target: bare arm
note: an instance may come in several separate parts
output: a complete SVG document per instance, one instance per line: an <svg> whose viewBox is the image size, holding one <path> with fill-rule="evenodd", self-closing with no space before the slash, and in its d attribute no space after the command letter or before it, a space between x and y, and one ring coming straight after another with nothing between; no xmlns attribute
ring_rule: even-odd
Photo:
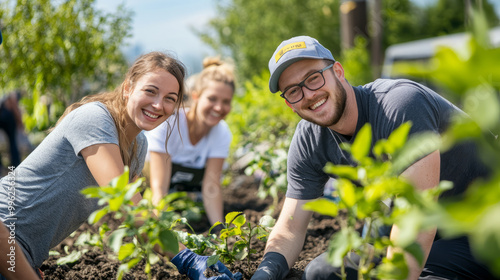
<svg viewBox="0 0 500 280"><path fill-rule="evenodd" d="M10 233L8 229L0 221L0 274L8 279L14 280L19 279L27 279L25 280L39 279L31 266L28 262L21 248L16 244L15 239L10 238Z"/></svg>
<svg viewBox="0 0 500 280"><path fill-rule="evenodd" d="M212 225L217 221L224 222L223 202L221 188L221 177L224 160L224 158L208 158L202 184L202 194L204 206L209 220Z"/></svg>
<svg viewBox="0 0 500 280"><path fill-rule="evenodd" d="M158 203L168 192L170 184L172 169L171 157L167 153L150 152L150 184L153 195L152 200L153 204L157 205Z"/></svg>
<svg viewBox="0 0 500 280"><path fill-rule="evenodd" d="M80 152L84 159L89 169L99 186L105 186L109 184L111 180L120 175L124 172L124 164L121 157L119 146L115 144L97 144L85 148Z"/></svg>
<svg viewBox="0 0 500 280"><path fill-rule="evenodd" d="M419 190L423 190L435 187L439 184L440 176L440 155L439 151L435 151L415 163L402 173L402 176L408 179ZM436 229L420 233L417 237L417 241L420 245L424 253L424 259L423 263L425 263L430 251L436 233ZM407 260L410 270L408 279L413 280L418 278L423 268L413 257L407 256ZM396 226L393 226L391 233L391 240L397 238L400 229ZM388 253L388 257L391 257L393 253L392 248L389 248Z"/></svg>
<svg viewBox="0 0 500 280"><path fill-rule="evenodd" d="M277 252L281 254L286 258L289 268L293 266L297 259L302 249L304 242L308 224L312 216L312 212L302 209L303 205L311 200L299 200L286 197L283 207L278 220L270 235L266 245L265 253L270 252Z"/></svg>

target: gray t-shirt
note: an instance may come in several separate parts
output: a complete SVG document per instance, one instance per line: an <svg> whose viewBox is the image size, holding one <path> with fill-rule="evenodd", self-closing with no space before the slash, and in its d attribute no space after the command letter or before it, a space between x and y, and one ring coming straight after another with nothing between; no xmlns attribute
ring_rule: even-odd
<svg viewBox="0 0 500 280"><path fill-rule="evenodd" d="M117 129L111 115L104 104L97 102L93 102L81 106L67 115L63 120L21 164L16 168L14 176L6 176L0 180L0 219L6 224L15 223L16 242L21 245L30 264L35 267L39 267L48 256L49 250L58 244L80 226L98 206L96 199L87 199L79 192L84 188L97 185L83 158L80 154L82 149L97 144L111 143L119 145ZM130 168L132 174L140 174L143 167L148 144L142 132L136 139L138 146L137 157ZM10 212L7 205L13 198L15 211ZM14 192L8 193L11 180L14 184Z"/></svg>
<svg viewBox="0 0 500 280"><path fill-rule="evenodd" d="M430 89L414 82L407 80L389 80L379 79L371 83L354 88L358 109L358 120L355 133L352 137L346 136L304 120L300 121L297 127L289 150L287 168L287 178L288 182L287 197L299 199L314 199L323 195L324 186L330 175L322 171L327 162L338 164L355 166L355 164L350 155L339 147L340 143L345 142L352 143L358 131L367 123L372 124L372 145L380 139L386 139L397 128L405 122L412 121L412 126L410 134L427 131L437 133L443 132L449 124L450 118L454 113L463 113L461 110ZM476 147L471 143L463 143L446 152L441 154L441 170L440 179L452 181L455 185L453 189L444 193L442 197L451 196L463 193L472 180L478 177L487 175L489 171L478 159Z"/></svg>

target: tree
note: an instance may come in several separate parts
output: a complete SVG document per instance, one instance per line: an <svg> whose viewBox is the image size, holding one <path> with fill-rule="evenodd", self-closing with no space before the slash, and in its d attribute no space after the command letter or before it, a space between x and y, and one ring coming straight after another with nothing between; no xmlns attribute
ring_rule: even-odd
<svg viewBox="0 0 500 280"><path fill-rule="evenodd" d="M455 33L466 31L466 28L469 23L468 21L470 9L474 7L479 7L483 10L486 20L491 26L495 26L499 24L498 16L495 13L493 6L486 0L439 0L436 5L428 7L425 11L425 16L421 22L419 29L422 33L422 38L431 37Z"/></svg>
<svg viewBox="0 0 500 280"><path fill-rule="evenodd" d="M4 92L13 89L24 89L29 95L23 101L27 114L24 120L28 130L35 128L41 130L45 129L55 121L66 106L86 95L115 86L127 69L127 62L120 49L125 38L129 36L131 14L121 5L115 14L106 14L93 8L95 0L67 0L61 1L39 0L19 0L14 2L6 0L0 3L0 27L4 36L4 42L0 49L0 87Z"/></svg>
<svg viewBox="0 0 500 280"><path fill-rule="evenodd" d="M196 30L201 39L218 52L231 56L235 61L241 78L248 80L255 75L260 75L267 67L270 57L280 42L291 37L301 35L307 35L317 38L325 47L335 51L340 51L339 0L319 0L315 1L295 0L278 0L274 1L260 0L230 0L217 2L217 16L211 20L205 30Z"/></svg>

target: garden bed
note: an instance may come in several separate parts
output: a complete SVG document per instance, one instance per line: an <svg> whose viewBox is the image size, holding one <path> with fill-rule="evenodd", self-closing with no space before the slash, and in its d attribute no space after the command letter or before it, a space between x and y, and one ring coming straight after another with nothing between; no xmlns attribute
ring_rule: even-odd
<svg viewBox="0 0 500 280"><path fill-rule="evenodd" d="M82 232L89 231L93 233L98 233L97 227L84 224L75 233L53 249L61 254L49 257L41 267L46 279L115 279L118 268L120 264L111 251L105 252L98 248L89 249L77 262L71 265L56 265L58 259L79 248L74 245L75 241ZM242 176L235 179L234 183L223 189L226 212L237 211L244 212L248 221L256 224L269 208L272 203L272 199L261 200L257 196L258 183L251 177ZM338 228L333 218L314 214L308 229L305 244L297 262L290 272L286 279L301 279L304 268L315 257L326 250L330 236ZM250 279L260 262L265 246L264 242L255 240L251 247L256 249L258 253L252 255L250 264L245 261L236 263L228 266L232 272L241 271L245 279ZM152 279L189 279L185 276L181 276L173 266L167 262L160 262L152 266L151 273ZM140 263L125 275L124 279L148 279L144 271L144 264ZM192 225L198 233L208 233L209 223L205 219ZM272 216L278 218L279 211L273 211ZM282 202L282 196L279 201Z"/></svg>

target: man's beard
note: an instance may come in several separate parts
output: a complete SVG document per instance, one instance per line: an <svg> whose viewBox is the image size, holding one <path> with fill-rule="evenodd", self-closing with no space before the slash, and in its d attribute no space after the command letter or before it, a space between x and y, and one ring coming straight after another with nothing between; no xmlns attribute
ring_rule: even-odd
<svg viewBox="0 0 500 280"><path fill-rule="evenodd" d="M305 116L298 112L297 113L300 117L310 122L314 123L323 127L329 127L334 125L338 123L342 116L345 110L347 94L345 89L340 82L337 77L335 77L336 85L337 85L337 89L334 96L334 113L330 119L323 121L315 120L314 117ZM332 99L332 96L328 97Z"/></svg>

